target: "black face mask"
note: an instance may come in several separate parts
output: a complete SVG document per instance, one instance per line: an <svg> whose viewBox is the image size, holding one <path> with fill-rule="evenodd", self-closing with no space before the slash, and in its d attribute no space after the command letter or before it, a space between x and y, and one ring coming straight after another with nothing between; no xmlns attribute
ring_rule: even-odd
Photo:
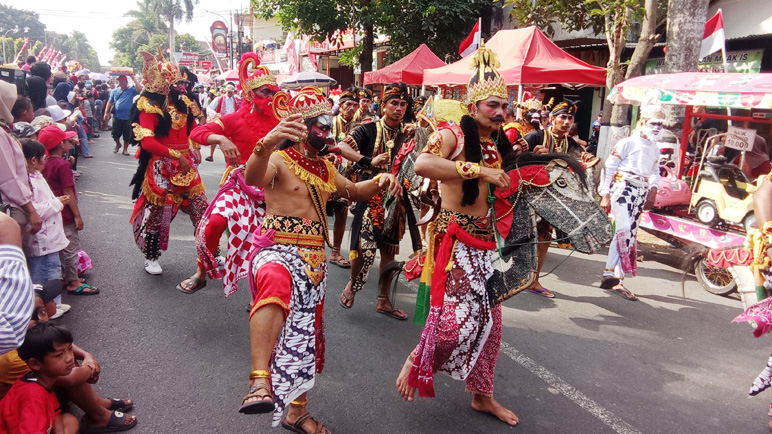
<svg viewBox="0 0 772 434"><path fill-rule="evenodd" d="M324 151L329 146L334 145L334 141L331 130L332 122L330 115L322 115L314 119L314 122L310 123L312 125L307 125L309 130L308 137L308 142L310 146L320 152ZM330 128L325 136L326 137L318 137L311 132L312 129L319 129L319 123L326 127Z"/></svg>

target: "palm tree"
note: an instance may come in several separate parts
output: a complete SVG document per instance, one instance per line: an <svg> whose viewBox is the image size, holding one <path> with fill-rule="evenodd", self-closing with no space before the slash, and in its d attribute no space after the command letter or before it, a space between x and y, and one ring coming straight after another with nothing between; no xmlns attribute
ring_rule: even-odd
<svg viewBox="0 0 772 434"><path fill-rule="evenodd" d="M184 18L188 22L192 19L193 15L194 4L198 4L198 0L150 0L152 8L156 15L163 17L168 24L170 58L174 51L175 41L175 37L174 22Z"/></svg>
<svg viewBox="0 0 772 434"><path fill-rule="evenodd" d="M70 59L78 59L84 67L96 68L100 66L95 51L88 41L86 35L82 32L76 30L64 41L63 46Z"/></svg>
<svg viewBox="0 0 772 434"><path fill-rule="evenodd" d="M137 8L126 13L125 16L134 18L130 24L134 31L132 35L132 42L147 43L152 35L162 32L166 34L169 30L159 15L155 13L154 9L153 0L139 0L136 2Z"/></svg>

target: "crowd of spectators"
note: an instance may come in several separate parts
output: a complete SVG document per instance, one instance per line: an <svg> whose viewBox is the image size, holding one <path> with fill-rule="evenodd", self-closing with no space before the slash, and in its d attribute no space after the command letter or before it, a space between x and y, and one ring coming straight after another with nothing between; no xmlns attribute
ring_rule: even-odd
<svg viewBox="0 0 772 434"><path fill-rule="evenodd" d="M58 71L52 72L46 63L34 62L29 65L28 95L17 95L16 85L0 81L0 274L0 432L20 432L89 433L123 431L137 425L136 416L126 413L134 406L130 399L110 399L101 397L94 388L100 379L101 368L94 355L74 344L70 332L52 323L73 307L62 302L62 294L87 296L99 294L99 289L89 284L81 276L86 256L78 234L83 230L86 211L79 207L76 180L80 173L77 169L78 157L92 158L88 146L107 126L104 111L110 96L108 84ZM77 406L85 414L79 421L69 410Z"/></svg>

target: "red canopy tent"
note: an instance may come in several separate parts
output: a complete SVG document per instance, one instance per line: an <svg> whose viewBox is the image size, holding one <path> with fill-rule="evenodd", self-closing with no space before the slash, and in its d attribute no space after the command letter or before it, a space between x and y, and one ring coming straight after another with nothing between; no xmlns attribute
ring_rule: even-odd
<svg viewBox="0 0 772 434"><path fill-rule="evenodd" d="M606 78L606 68L593 66L570 55L557 46L538 29L533 26L520 29L498 31L485 45L497 54L501 65L499 71L509 85L538 84L558 83L576 85L605 86ZM457 86L466 84L471 74L470 66L472 54L454 63L438 68L425 70L423 84L430 86Z"/></svg>
<svg viewBox="0 0 772 434"><path fill-rule="evenodd" d="M418 48L406 56L394 63L376 71L366 72L364 76L364 85L381 84L389 84L399 82L404 82L408 85L419 86L422 84L424 70L428 68L436 68L445 66L445 62L433 53L427 45L421 44Z"/></svg>

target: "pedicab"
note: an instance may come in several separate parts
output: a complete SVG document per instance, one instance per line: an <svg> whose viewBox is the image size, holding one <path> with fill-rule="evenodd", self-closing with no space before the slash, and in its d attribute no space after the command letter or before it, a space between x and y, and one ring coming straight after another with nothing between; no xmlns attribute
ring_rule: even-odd
<svg viewBox="0 0 772 434"><path fill-rule="evenodd" d="M616 85L609 94L608 99L614 103L640 105L643 101L685 106L684 126L691 125L693 118L772 124L772 74L712 73L687 72L685 73L659 74L636 77ZM641 227L651 233L681 247L692 248L699 246L711 249L725 248L742 245L745 239L744 224L751 224L748 206L751 196L744 191L747 184L734 169L729 169L735 178L732 184L725 162L707 157L706 174L698 169L692 180L692 194L689 211L685 214L669 212L667 208L644 212L641 219ZM727 268L710 266L705 260L703 255L698 255L693 262L695 275L704 288L711 293L726 295L737 289L735 276ZM683 180L685 173L686 146L679 146L674 175ZM727 114L703 113L694 113L693 106L702 106L727 109ZM680 143L687 144L692 128L684 127ZM724 212L724 225L715 220L723 218L719 208ZM726 211L730 207L734 213L731 217ZM736 210L727 204L738 206ZM723 201L723 207L716 204ZM710 209L711 202L716 206Z"/></svg>

